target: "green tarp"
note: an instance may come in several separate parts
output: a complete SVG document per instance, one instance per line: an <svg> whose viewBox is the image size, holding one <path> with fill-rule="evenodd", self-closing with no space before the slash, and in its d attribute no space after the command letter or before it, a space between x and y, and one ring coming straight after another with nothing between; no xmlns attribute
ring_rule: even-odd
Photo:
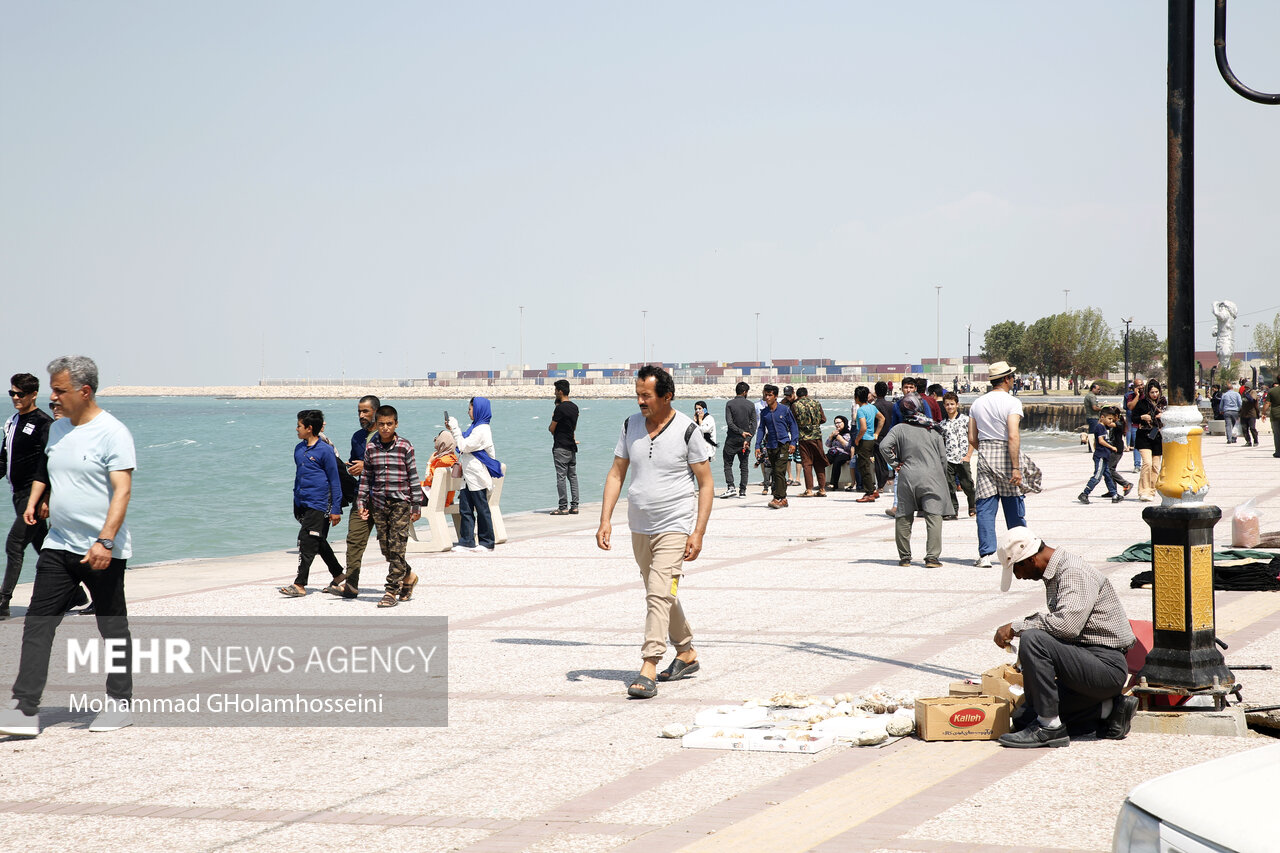
<svg viewBox="0 0 1280 853"><path fill-rule="evenodd" d="M1268 561L1277 555L1273 552L1248 549L1228 549L1221 551L1215 551L1213 555L1215 562L1246 559ZM1108 558L1108 562L1151 562L1153 553L1151 541L1146 541L1129 547L1119 555Z"/></svg>

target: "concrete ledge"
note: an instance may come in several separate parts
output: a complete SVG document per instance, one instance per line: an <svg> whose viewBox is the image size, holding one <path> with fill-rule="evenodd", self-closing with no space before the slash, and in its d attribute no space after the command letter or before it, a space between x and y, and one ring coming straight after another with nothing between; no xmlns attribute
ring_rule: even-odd
<svg viewBox="0 0 1280 853"><path fill-rule="evenodd" d="M1136 714L1132 723L1131 731L1136 733L1242 737L1248 733L1244 710L1232 706L1223 711L1141 711Z"/></svg>

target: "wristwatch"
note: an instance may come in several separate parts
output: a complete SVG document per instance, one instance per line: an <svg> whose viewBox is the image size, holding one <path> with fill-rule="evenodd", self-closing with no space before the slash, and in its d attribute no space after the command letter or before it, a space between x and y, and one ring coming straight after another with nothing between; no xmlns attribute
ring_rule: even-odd
<svg viewBox="0 0 1280 853"><path fill-rule="evenodd" d="M113 551L115 543L113 539L105 538L99 538L95 540L95 542L102 545L107 551Z"/></svg>

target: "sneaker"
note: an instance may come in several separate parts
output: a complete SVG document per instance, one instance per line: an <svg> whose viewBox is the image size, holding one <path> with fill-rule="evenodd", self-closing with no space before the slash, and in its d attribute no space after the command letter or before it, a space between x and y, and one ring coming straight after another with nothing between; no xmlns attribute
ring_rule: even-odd
<svg viewBox="0 0 1280 853"><path fill-rule="evenodd" d="M911 566L911 559L900 559L898 565L901 567L907 567Z"/></svg>
<svg viewBox="0 0 1280 853"><path fill-rule="evenodd" d="M1123 486L1123 496L1127 497L1133 489L1133 484L1127 484Z"/></svg>
<svg viewBox="0 0 1280 853"><path fill-rule="evenodd" d="M1109 495L1112 503L1118 503L1123 501L1124 499L1123 495L1117 493L1115 494Z"/></svg>
<svg viewBox="0 0 1280 853"><path fill-rule="evenodd" d="M478 553L478 548L475 546L467 546L459 544L454 546L453 551L455 553L467 555L472 555Z"/></svg>
<svg viewBox="0 0 1280 853"><path fill-rule="evenodd" d="M1065 747L1070 745L1070 739L1065 725L1049 728L1037 722L1025 729L1015 733L1011 732L1000 736L999 743L1003 746L1013 748L1024 748Z"/></svg>
<svg viewBox="0 0 1280 853"><path fill-rule="evenodd" d="M1078 495L1077 500L1082 503L1088 505L1090 502L1089 496L1083 492Z"/></svg>
<svg viewBox="0 0 1280 853"><path fill-rule="evenodd" d="M1105 723L1099 737L1105 739L1124 739L1130 731L1132 721L1138 709L1139 701L1135 695L1114 697L1112 710Z"/></svg>
<svg viewBox="0 0 1280 853"><path fill-rule="evenodd" d="M1152 502L1153 498L1149 496L1144 496L1140 494L1138 498L1139 502Z"/></svg>
<svg viewBox="0 0 1280 853"><path fill-rule="evenodd" d="M735 497L738 491L732 487L728 487L719 497L722 499L731 498Z"/></svg>
<svg viewBox="0 0 1280 853"><path fill-rule="evenodd" d="M127 727L132 726L134 721L131 713L127 710L104 710L95 717L89 728L89 732L101 733L115 731Z"/></svg>
<svg viewBox="0 0 1280 853"><path fill-rule="evenodd" d="M16 737L34 738L40 734L39 713L28 715L18 709L18 703L16 699L10 702L8 709L0 711L0 735Z"/></svg>
<svg viewBox="0 0 1280 853"><path fill-rule="evenodd" d="M744 487L743 489L739 490L738 494L737 495L738 498L745 498L746 496L746 491Z"/></svg>
<svg viewBox="0 0 1280 853"><path fill-rule="evenodd" d="M991 568L993 565L989 555L985 555L980 557L974 562L974 566L980 568Z"/></svg>
<svg viewBox="0 0 1280 853"><path fill-rule="evenodd" d="M930 569L942 568L944 564L940 561L935 559L929 559L927 558L924 563L924 567Z"/></svg>

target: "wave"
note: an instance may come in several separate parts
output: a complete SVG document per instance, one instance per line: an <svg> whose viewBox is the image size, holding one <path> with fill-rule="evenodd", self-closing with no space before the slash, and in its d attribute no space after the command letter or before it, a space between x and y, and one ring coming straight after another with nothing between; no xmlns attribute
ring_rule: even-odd
<svg viewBox="0 0 1280 853"><path fill-rule="evenodd" d="M189 439L180 439L170 442L151 445L147 445L145 449L163 449L198 445L197 441Z"/></svg>

